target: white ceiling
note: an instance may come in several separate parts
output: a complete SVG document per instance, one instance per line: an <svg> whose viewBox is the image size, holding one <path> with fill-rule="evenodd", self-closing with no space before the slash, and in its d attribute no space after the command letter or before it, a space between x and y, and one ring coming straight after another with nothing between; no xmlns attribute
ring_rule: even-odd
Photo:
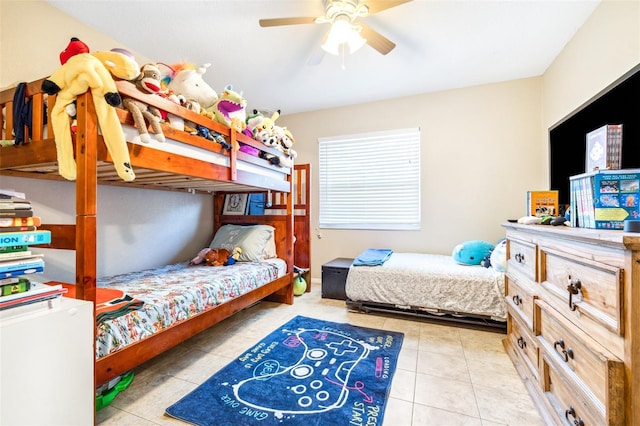
<svg viewBox="0 0 640 426"><path fill-rule="evenodd" d="M541 75L596 8L601 0L469 0L415 0L362 19L366 24L396 43L397 47L385 57L367 45L353 54L342 57L326 54L319 65L307 65L307 59L318 48L329 24L316 24L263 28L258 25L259 18L318 16L324 13L322 0L212 0L194 1L46 0L53 6L108 35L129 48L155 61L169 63L186 61L198 64L212 63L204 78L216 91L221 92L227 84L242 92L250 109L281 110L283 114L288 114ZM71 34L82 39L83 34Z"/></svg>

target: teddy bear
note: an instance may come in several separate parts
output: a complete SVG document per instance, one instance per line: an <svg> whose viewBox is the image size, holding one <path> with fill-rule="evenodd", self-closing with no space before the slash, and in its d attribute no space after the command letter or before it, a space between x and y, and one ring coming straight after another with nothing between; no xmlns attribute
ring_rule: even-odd
<svg viewBox="0 0 640 426"><path fill-rule="evenodd" d="M204 256L206 266L224 266L227 262L231 254L227 249L221 248L212 248Z"/></svg>
<svg viewBox="0 0 640 426"><path fill-rule="evenodd" d="M73 104L78 96L90 90L92 95L97 117L105 144L111 156L118 175L125 181L133 181L135 177L130 161L129 153L124 134L115 107L121 104L121 99L113 77L130 80L137 76L140 68L133 57L116 50L92 53L88 52L88 47L76 38L72 38L67 48L60 55L62 66L42 82L42 91L49 95L57 95L51 114L51 121L56 146L59 172L61 176L68 180L76 180L76 164L71 133L71 118L67 112L68 107Z"/></svg>
<svg viewBox="0 0 640 426"><path fill-rule="evenodd" d="M140 136L140 140L145 143L149 143L151 140L147 128L147 121L156 135L156 139L160 142L165 142L165 137L161 125L162 116L160 110L155 107L133 98L126 97L122 99L122 104L132 115L135 126ZM141 92L154 94L159 93L161 84L160 79L161 76L160 71L156 64L149 63L143 65L138 76L132 81Z"/></svg>
<svg viewBox="0 0 640 426"><path fill-rule="evenodd" d="M199 251L199 253L187 265L192 266L200 264L204 262L208 266L220 266L222 265L227 266L235 264L243 250L239 247L235 247L230 254L228 250L222 248L214 249L208 247Z"/></svg>

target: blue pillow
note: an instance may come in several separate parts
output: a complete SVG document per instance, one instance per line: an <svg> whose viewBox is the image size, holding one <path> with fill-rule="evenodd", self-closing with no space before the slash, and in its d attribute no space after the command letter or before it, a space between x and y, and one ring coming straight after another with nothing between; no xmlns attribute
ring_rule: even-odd
<svg viewBox="0 0 640 426"><path fill-rule="evenodd" d="M488 242L480 240L474 240L461 243L455 246L452 252L452 256L455 262L464 265L480 265L481 261L488 255L490 255L495 246Z"/></svg>

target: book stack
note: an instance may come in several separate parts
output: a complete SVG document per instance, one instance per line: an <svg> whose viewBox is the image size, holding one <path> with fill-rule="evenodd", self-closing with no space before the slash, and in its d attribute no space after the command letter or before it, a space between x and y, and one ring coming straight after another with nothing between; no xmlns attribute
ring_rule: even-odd
<svg viewBox="0 0 640 426"><path fill-rule="evenodd" d="M640 220L640 169L622 169L620 170L600 170L570 177L571 201L571 225L577 227L603 229L624 230L624 220Z"/></svg>
<svg viewBox="0 0 640 426"><path fill-rule="evenodd" d="M616 170L621 168L622 142L622 124L607 124L586 134L586 173L598 170Z"/></svg>
<svg viewBox="0 0 640 426"><path fill-rule="evenodd" d="M46 244L51 242L50 231L36 229L41 225L40 217L34 216L31 204L22 193L0 188L0 309L19 305L27 302L31 303L38 300L43 300L52 296L50 286L45 286L32 280L33 274L40 274L44 272L44 255L32 253L29 246L39 244Z"/></svg>

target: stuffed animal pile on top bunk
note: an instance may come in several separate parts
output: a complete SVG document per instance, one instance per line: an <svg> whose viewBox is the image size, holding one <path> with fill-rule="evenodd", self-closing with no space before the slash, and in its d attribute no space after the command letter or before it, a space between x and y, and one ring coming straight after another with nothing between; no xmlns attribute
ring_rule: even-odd
<svg viewBox="0 0 640 426"><path fill-rule="evenodd" d="M149 125L157 141L162 143L165 139L160 122L168 122L172 127L198 135L218 143L229 149L239 150L248 154L266 159L272 164L284 167L292 167L297 154L293 149L294 139L288 128L274 124L280 114L279 110L268 116L255 109L249 117L246 113L247 102L241 92L234 91L231 85L227 85L220 96L202 79L210 63L198 67L185 63L169 66L159 62L146 64L140 67L131 53L123 49L115 49L90 53L89 46L74 36L68 45L60 54L61 67L41 83L43 92L57 97L51 112L51 119L57 153L60 175L69 180L76 180L76 167L71 136L77 96L90 90L93 96L97 116L107 149L114 160L114 166L120 178L126 181L134 181L135 175L130 164L130 159L125 136L115 109L122 106L131 113L142 142L148 143L152 140L148 130ZM145 93L157 94L193 110L279 151L282 155L269 154L246 144L230 145L222 135L203 126L188 122L130 97L121 98L113 78L131 81L140 90ZM164 76L159 68L161 64L170 69Z"/></svg>
<svg viewBox="0 0 640 426"><path fill-rule="evenodd" d="M184 106L217 122L233 129L282 152L282 155L268 154L249 145L241 143L237 146L225 146L230 149L239 150L248 154L266 159L272 164L284 167L293 167L293 160L297 157L297 153L292 148L294 141L293 135L288 129L275 125L275 120L279 117L280 111L275 112L269 117L254 109L252 114L248 117L246 112L247 102L242 93L234 90L232 85L228 84L219 95L202 80L202 76L210 64L206 64L198 68L191 64L182 63L171 65L164 65L171 71L162 78L166 94L177 96ZM191 123L185 123L184 130L222 144L226 143L222 136L213 131Z"/></svg>

